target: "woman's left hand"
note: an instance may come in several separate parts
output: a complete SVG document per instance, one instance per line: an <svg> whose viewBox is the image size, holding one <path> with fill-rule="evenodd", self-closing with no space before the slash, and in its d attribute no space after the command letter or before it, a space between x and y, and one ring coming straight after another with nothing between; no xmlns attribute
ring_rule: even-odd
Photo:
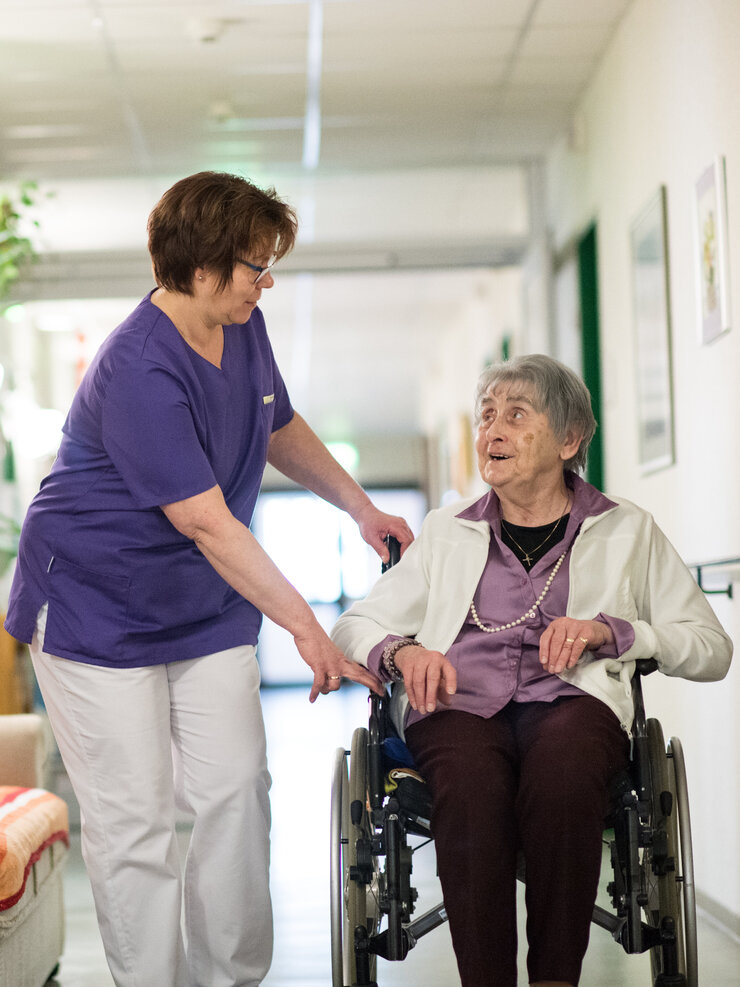
<svg viewBox="0 0 740 987"><path fill-rule="evenodd" d="M576 665L585 650L595 651L606 644L613 643L612 631L607 624L594 620L578 620L566 617L558 617L550 624L541 636L539 645L540 661L544 669L553 674L557 674Z"/></svg>
<svg viewBox="0 0 740 987"><path fill-rule="evenodd" d="M384 540L388 534L392 535L400 542L401 555L414 539L414 535L407 523L403 518L383 513L371 503L365 506L355 519L363 538L378 554L383 562L387 562L389 558L389 552Z"/></svg>

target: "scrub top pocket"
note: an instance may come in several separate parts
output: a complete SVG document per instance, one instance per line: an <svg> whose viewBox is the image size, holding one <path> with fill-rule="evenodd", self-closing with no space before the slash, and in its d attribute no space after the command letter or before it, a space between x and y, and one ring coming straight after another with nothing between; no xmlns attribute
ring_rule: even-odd
<svg viewBox="0 0 740 987"><path fill-rule="evenodd" d="M50 561L47 572L49 608L44 651L64 657L70 654L83 659L110 661L121 657L126 630L130 582L128 578L93 571L54 555Z"/></svg>

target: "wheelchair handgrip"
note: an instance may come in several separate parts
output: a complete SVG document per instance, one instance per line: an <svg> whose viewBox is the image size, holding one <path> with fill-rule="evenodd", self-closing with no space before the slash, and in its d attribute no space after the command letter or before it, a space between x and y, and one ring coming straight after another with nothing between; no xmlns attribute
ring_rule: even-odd
<svg viewBox="0 0 740 987"><path fill-rule="evenodd" d="M647 659L640 659L636 660L636 672L643 676L648 675L657 670L658 666L656 659L652 658Z"/></svg>
<svg viewBox="0 0 740 987"><path fill-rule="evenodd" d="M383 562L381 570L382 574L398 562L400 558L400 544L394 536L388 535L385 540L385 542L389 550L389 558L388 562Z"/></svg>

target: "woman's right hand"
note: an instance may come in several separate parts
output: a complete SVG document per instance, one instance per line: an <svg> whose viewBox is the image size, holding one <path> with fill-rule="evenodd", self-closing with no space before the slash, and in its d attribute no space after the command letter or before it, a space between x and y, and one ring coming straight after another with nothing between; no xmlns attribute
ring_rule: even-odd
<svg viewBox="0 0 740 987"><path fill-rule="evenodd" d="M437 708L438 704L449 705L451 696L455 694L457 687L456 670L442 653L414 645L401 648L396 652L394 659L396 666L402 674L410 704L415 711L423 713L433 713Z"/></svg>

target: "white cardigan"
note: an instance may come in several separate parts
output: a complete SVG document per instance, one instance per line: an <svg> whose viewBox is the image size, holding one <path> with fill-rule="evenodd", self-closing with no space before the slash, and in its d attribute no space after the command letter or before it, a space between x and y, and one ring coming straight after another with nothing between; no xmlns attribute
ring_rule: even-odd
<svg viewBox="0 0 740 987"><path fill-rule="evenodd" d="M572 547L569 568L570 584L566 615L578 619L593 619L599 612L631 622L635 635L633 646L618 659L599 659L586 652L575 667L562 673L560 677L605 702L614 711L625 731L630 732L633 715L631 682L636 658L655 658L662 673L699 681L716 681L727 675L733 646L695 580L651 515L628 501L611 498L617 506L584 521ZM389 634L414 638L428 649L446 653L462 627L488 557L490 530L488 522L467 520L455 516L479 498L473 498L430 512L419 535L397 565L383 575L364 600L357 602L339 619L332 632L332 639L349 658L366 665L369 652ZM394 689L394 719L400 728L408 702L404 688Z"/></svg>

